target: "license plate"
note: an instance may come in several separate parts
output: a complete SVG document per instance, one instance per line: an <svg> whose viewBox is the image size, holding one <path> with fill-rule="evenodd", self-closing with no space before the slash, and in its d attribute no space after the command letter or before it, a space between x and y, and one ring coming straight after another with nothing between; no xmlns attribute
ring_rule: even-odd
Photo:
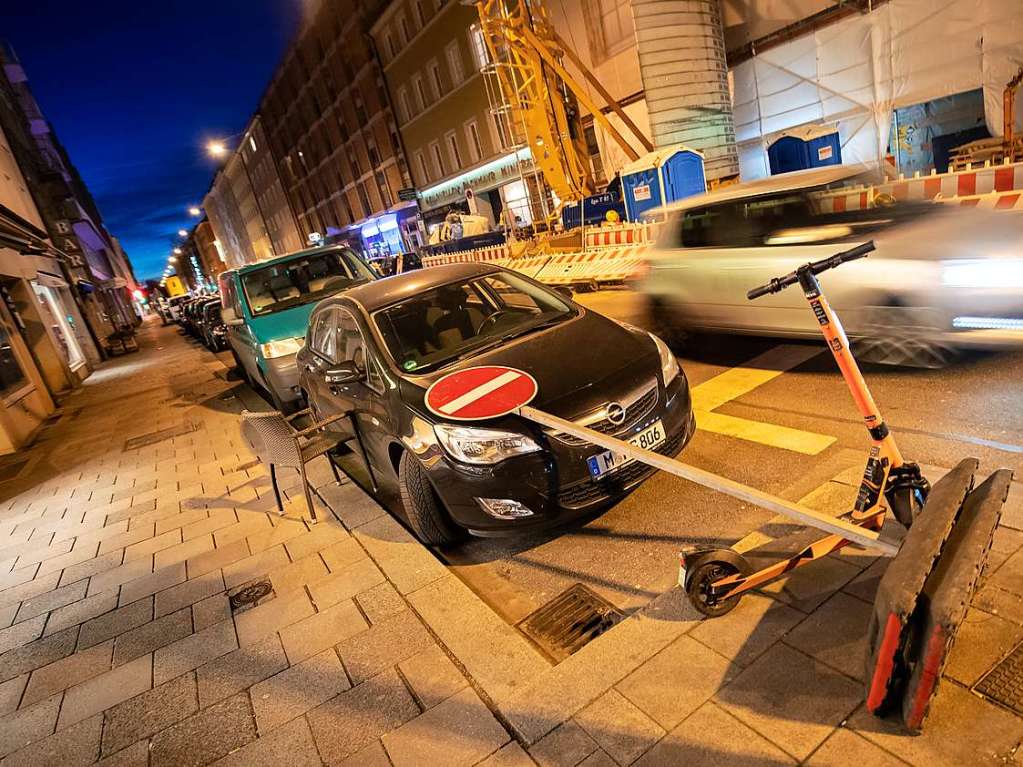
<svg viewBox="0 0 1023 767"><path fill-rule="evenodd" d="M631 457L612 451L605 451L592 456L587 459L589 470L592 478L596 479L612 473L633 461ZM665 440L663 423L659 420L628 440L633 445L644 449L651 450L662 444Z"/></svg>

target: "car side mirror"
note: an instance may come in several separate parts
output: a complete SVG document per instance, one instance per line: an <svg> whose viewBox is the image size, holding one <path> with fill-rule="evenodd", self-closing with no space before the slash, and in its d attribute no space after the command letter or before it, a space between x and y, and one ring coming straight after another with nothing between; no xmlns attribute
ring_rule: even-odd
<svg viewBox="0 0 1023 767"><path fill-rule="evenodd" d="M553 287L554 291L560 295L567 299L572 300L574 294L571 287L567 285L559 285Z"/></svg>
<svg viewBox="0 0 1023 767"><path fill-rule="evenodd" d="M221 318L225 325L235 326L242 324L244 320L238 317L234 309L229 307L221 309Z"/></svg>
<svg viewBox="0 0 1023 767"><path fill-rule="evenodd" d="M324 379L326 383L332 385L347 384L362 381L365 377L364 371L360 370L354 362L350 361L346 361L333 365L324 372Z"/></svg>

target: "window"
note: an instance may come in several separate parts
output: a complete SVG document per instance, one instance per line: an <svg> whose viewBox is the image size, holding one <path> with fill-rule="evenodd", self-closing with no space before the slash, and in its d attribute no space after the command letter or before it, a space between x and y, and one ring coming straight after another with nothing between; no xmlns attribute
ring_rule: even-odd
<svg viewBox="0 0 1023 767"><path fill-rule="evenodd" d="M482 70L490 61L489 53L483 31L479 24L472 24L469 29L469 42L475 65L477 71Z"/></svg>
<svg viewBox="0 0 1023 767"><path fill-rule="evenodd" d="M521 179L510 183L501 188L501 192L504 199L505 208L510 211L516 226L529 226L532 222L532 218L528 191L525 184Z"/></svg>
<svg viewBox="0 0 1023 767"><path fill-rule="evenodd" d="M450 157L452 162L452 166L454 170L461 168L462 164L460 154L458 149L456 133L454 131L450 131L444 136L447 144Z"/></svg>
<svg viewBox="0 0 1023 767"><path fill-rule="evenodd" d="M430 144L430 149L440 178L445 175L443 159L441 149L438 142L435 141Z"/></svg>
<svg viewBox="0 0 1023 767"><path fill-rule="evenodd" d="M447 60L452 83L456 86L462 83L464 79L464 72L461 52L457 40L449 43L445 50Z"/></svg>
<svg viewBox="0 0 1023 767"><path fill-rule="evenodd" d="M360 126L365 125L368 121L368 116L366 112L364 102L361 94L357 89L354 90L353 99L356 118Z"/></svg>
<svg viewBox="0 0 1023 767"><path fill-rule="evenodd" d="M418 102L420 111L425 111L431 102L425 91L423 80L421 76L417 74L413 79L413 84Z"/></svg>
<svg viewBox="0 0 1023 767"><path fill-rule="evenodd" d="M383 391L383 381L374 361L367 353L367 346L364 341L358 322L350 312L344 309L337 309L337 349L338 361L351 361L361 370L365 371L367 375L366 382L367 386L378 391Z"/></svg>
<svg viewBox="0 0 1023 767"><path fill-rule="evenodd" d="M256 142L254 141L254 137L250 134L249 138L249 142L251 149L251 150L254 154L257 150Z"/></svg>
<svg viewBox="0 0 1023 767"><path fill-rule="evenodd" d="M386 48L389 60L393 60L397 55L397 50L393 36L390 31L387 31L385 35Z"/></svg>
<svg viewBox="0 0 1023 767"><path fill-rule="evenodd" d="M383 171L376 171L375 176L378 189L381 199L384 208L390 208L393 203L393 197L392 197L386 175Z"/></svg>
<svg viewBox="0 0 1023 767"><path fill-rule="evenodd" d="M365 184L366 183L360 181L356 185L357 193L361 204L367 216L371 214L373 210Z"/></svg>
<svg viewBox="0 0 1023 767"><path fill-rule="evenodd" d="M426 18L423 0L415 0L414 7L418 25L421 29L426 26L427 21Z"/></svg>
<svg viewBox="0 0 1023 767"><path fill-rule="evenodd" d="M422 182L428 182L431 180L431 176L425 156L421 150L417 150L415 154L417 166L420 172Z"/></svg>
<svg viewBox="0 0 1023 767"><path fill-rule="evenodd" d="M373 273L350 251L343 250L272 262L260 268L242 274L241 280L252 315L263 315L317 301L346 287L373 279Z"/></svg>
<svg viewBox="0 0 1023 767"><path fill-rule="evenodd" d="M502 150L511 148L512 144L510 135L506 128L504 117L491 111L491 125L496 146L498 150Z"/></svg>
<svg viewBox="0 0 1023 767"><path fill-rule="evenodd" d="M310 347L315 353L331 362L336 362L335 310L329 309L320 313L311 325L309 341Z"/></svg>
<svg viewBox="0 0 1023 767"><path fill-rule="evenodd" d="M413 36L410 32L407 18L403 12L398 18L398 22L399 36L403 46L407 45Z"/></svg>
<svg viewBox="0 0 1023 767"><path fill-rule="evenodd" d="M631 4L623 3L618 0L584 0L583 6L587 35L590 45L591 53L596 63L602 62L629 46L635 37Z"/></svg>
<svg viewBox="0 0 1023 767"><path fill-rule="evenodd" d="M444 92L440 72L440 67L436 59L429 61L427 66L435 97L439 100Z"/></svg>
<svg viewBox="0 0 1023 767"><path fill-rule="evenodd" d="M413 113L407 89L403 85L398 92L399 117L402 122L407 122L412 119Z"/></svg>
<svg viewBox="0 0 1023 767"><path fill-rule="evenodd" d="M380 158L375 139L371 135L366 139L367 153L371 167L374 167L380 164Z"/></svg>
<svg viewBox="0 0 1023 767"><path fill-rule="evenodd" d="M478 162L483 158L484 154L476 121L472 120L465 124L465 128L471 161L474 163Z"/></svg>

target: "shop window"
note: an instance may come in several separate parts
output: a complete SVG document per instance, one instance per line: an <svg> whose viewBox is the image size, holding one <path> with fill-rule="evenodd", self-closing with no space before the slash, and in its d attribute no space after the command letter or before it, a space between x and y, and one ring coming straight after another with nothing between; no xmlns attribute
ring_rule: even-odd
<svg viewBox="0 0 1023 767"><path fill-rule="evenodd" d="M430 145L431 152L438 172L438 177L443 177L445 173L443 158L440 146L438 142L434 141Z"/></svg>
<svg viewBox="0 0 1023 767"><path fill-rule="evenodd" d="M440 72L440 66L435 58L428 63L428 69L434 92L435 98L440 99L444 93Z"/></svg>
<svg viewBox="0 0 1023 767"><path fill-rule="evenodd" d="M467 141L469 148L470 158L473 163L479 162L484 155L478 128L476 120L468 121L465 126Z"/></svg>
<svg viewBox="0 0 1023 767"><path fill-rule="evenodd" d="M583 6L587 35L594 63L600 63L631 45L635 36L631 4L619 2L619 0L584 0Z"/></svg>
<svg viewBox="0 0 1023 767"><path fill-rule="evenodd" d="M12 334L5 321L0 326L0 398L8 398L24 389L29 383L17 358L14 353L12 342Z"/></svg>
<svg viewBox="0 0 1023 767"><path fill-rule="evenodd" d="M472 24L469 29L469 40L475 66L477 71L482 70L490 61L489 53L481 26L478 24Z"/></svg>
<svg viewBox="0 0 1023 767"><path fill-rule="evenodd" d="M506 209L511 211L517 226L527 226L532 224L532 218L528 190L524 181L519 180L510 183L501 188L502 195Z"/></svg>
<svg viewBox="0 0 1023 767"><path fill-rule="evenodd" d="M445 138L452 163L453 170L456 170L462 167L462 163L458 146L456 133L453 131L449 131L445 136Z"/></svg>
<svg viewBox="0 0 1023 767"><path fill-rule="evenodd" d="M445 51L452 83L456 86L462 83L465 78L462 57L457 40L447 44Z"/></svg>

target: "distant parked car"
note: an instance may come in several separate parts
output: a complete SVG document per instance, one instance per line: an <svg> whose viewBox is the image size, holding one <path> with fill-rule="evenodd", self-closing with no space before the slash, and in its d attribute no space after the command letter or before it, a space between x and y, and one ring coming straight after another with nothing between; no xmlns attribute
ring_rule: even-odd
<svg viewBox="0 0 1023 767"><path fill-rule="evenodd" d="M425 391L443 374L487 363L519 368L533 375L540 386L536 407L673 457L686 445L695 428L687 381L672 353L660 339L644 331L612 321L519 274L490 265L468 263L434 267L352 288L317 305L298 359L301 389L317 415L352 414L331 427L362 444L379 498L392 508L402 508L410 526L426 544L454 542L464 530L480 535L513 534L573 519L614 502L650 476L654 469L511 415L483 423L454 423L432 413L424 404Z"/></svg>
<svg viewBox="0 0 1023 767"><path fill-rule="evenodd" d="M223 308L222 317L227 328L228 341L239 370L249 382L267 392L276 408L284 412L293 411L300 399L299 376L294 357L303 344L310 314L318 301L357 285L375 280L377 274L348 246L333 245L296 252L224 272L219 279Z"/></svg>
<svg viewBox="0 0 1023 767"><path fill-rule="evenodd" d="M201 325L203 341L211 351L217 352L227 348L227 329L221 316L221 303L219 297L203 305Z"/></svg>

